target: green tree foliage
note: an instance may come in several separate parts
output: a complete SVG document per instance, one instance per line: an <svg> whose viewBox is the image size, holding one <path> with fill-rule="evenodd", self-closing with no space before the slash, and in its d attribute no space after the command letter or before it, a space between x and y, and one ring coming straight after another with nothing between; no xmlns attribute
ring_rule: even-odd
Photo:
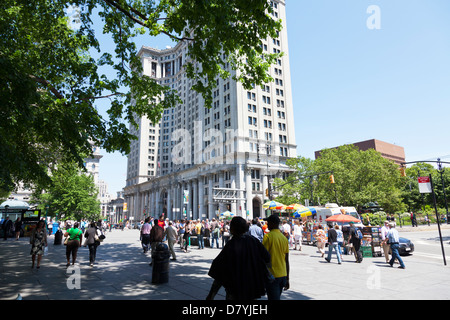
<svg viewBox="0 0 450 320"><path fill-rule="evenodd" d="M418 177L428 176L431 174L433 181L434 191L436 195L436 200L438 208L444 208L445 212L446 203L445 198L450 199L450 172L448 168L442 171L442 175L432 164L419 162L414 164L410 167L406 169L406 176L404 179L404 186L402 190L402 197L404 202L410 211L416 211L414 212L422 211L429 206L434 207L433 199L431 194L423 194L419 193L418 181ZM444 186L445 188L445 195L444 192ZM434 210L428 210L433 212Z"/></svg>
<svg viewBox="0 0 450 320"><path fill-rule="evenodd" d="M175 106L180 100L176 92L143 75L134 40L138 36L148 35L150 45L152 37L164 35L173 42L185 41L189 43L189 60L184 62L188 77L194 81L193 89L200 93L210 107L217 77L228 78L231 74L225 67L228 63L236 72L235 78L243 83L246 88L270 81L269 68L281 54L266 54L261 47L261 39L277 36L282 22L272 19L270 1L264 0L80 0L1 0L0 5L0 160L0 188L10 190L16 182L47 184L51 182L50 174L60 162L75 160L81 168L83 161L81 154L91 154L89 139L108 152L117 151L128 154L132 137L126 123L137 126L135 117L146 116L155 123L159 120L164 109ZM102 19L103 33L112 37L115 46L112 52L103 52L95 32L99 26L94 24L96 12ZM100 99L108 99L110 105L106 116L101 116L95 104ZM69 7L77 8L77 28L70 27L67 11ZM114 76L103 74L103 66L115 71ZM90 50L97 50L100 56L97 60L89 55Z"/></svg>
<svg viewBox="0 0 450 320"><path fill-rule="evenodd" d="M303 157L294 158L288 159L286 163L291 169L296 170L284 180L279 178L275 178L274 186L277 191L281 190L281 196L277 197L277 201L287 205L295 203L303 204L304 200L310 198L310 192L309 177L313 172L313 162L311 159Z"/></svg>
<svg viewBox="0 0 450 320"><path fill-rule="evenodd" d="M314 163L316 172L334 171L335 183L331 185L327 175L318 179L320 199L329 202L335 202L335 187L338 201L342 205L360 207L372 201L377 201L380 206L384 208L386 212L395 212L403 209L400 189L402 185L401 176L399 170L399 166L393 162L382 157L381 154L372 149L365 151L361 151L356 147L352 145L347 145L334 149L323 150L320 157Z"/></svg>
<svg viewBox="0 0 450 320"><path fill-rule="evenodd" d="M98 189L95 184L92 176L85 173L79 170L75 163L60 165L53 173L51 186L44 192L38 188L34 190L32 202L39 204L37 205L44 213L48 208L48 216L79 221L82 219L87 219L93 221L100 218L100 203L97 198L98 193Z"/></svg>
<svg viewBox="0 0 450 320"><path fill-rule="evenodd" d="M346 145L335 149L322 150L320 157L314 161L300 157L289 162L290 167L296 170L296 174L292 174L286 181L275 181L282 191L282 197L276 198L281 202L288 204L294 200L302 204L306 198L315 204L319 202L323 205L330 202L334 202L344 206L353 206L359 208L370 202L377 201L385 211L394 213L399 210L403 210L405 206L402 201L402 189L403 184L398 165L384 158L374 150L361 151L353 145ZM333 172L335 183L330 183L330 176Z"/></svg>

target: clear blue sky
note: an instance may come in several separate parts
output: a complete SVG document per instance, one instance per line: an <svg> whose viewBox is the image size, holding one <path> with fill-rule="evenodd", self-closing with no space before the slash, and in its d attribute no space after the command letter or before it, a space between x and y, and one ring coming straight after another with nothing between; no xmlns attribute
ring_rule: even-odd
<svg viewBox="0 0 450 320"><path fill-rule="evenodd" d="M314 151L329 147L372 139L376 139L405 147L406 161L435 160L440 156L445 162L450 160L450 0L287 0L287 25L289 40L289 51L298 155L314 159ZM104 157L100 164L100 177L109 184L109 192L113 195L124 187L126 175L126 158L116 154L103 153ZM370 30L365 22L372 16L366 11L370 5L377 5L380 9L381 29ZM149 39L146 45L164 48L166 44Z"/></svg>

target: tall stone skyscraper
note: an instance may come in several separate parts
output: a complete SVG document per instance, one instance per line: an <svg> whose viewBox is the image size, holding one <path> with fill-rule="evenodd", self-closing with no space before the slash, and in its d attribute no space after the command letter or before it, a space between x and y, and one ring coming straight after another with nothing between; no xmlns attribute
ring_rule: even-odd
<svg viewBox="0 0 450 320"><path fill-rule="evenodd" d="M161 121L153 125L146 117L138 119L139 129L130 128L139 139L133 142L128 157L127 179L124 195L129 217L139 220L148 215L157 216L163 213L171 219L187 218L191 219L216 217L221 212L228 210L244 218L261 217L265 215L262 204L269 199L266 194L271 179L284 176L291 171L285 164L288 158L297 156L296 148L286 21L285 0L271 1L274 11L273 16L282 20L284 25L277 38L262 40L263 51L285 53L270 70L273 82L248 90L231 78L218 78L212 108L205 108L203 97L191 89L193 83L187 77L182 64L187 60L187 43L181 42L174 47L162 50L143 46L139 53L145 74L178 91L183 103L164 111Z"/></svg>

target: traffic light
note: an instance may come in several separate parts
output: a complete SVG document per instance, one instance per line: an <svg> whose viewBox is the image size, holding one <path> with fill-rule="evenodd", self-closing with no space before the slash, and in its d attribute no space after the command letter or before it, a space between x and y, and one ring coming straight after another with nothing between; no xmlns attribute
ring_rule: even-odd
<svg viewBox="0 0 450 320"><path fill-rule="evenodd" d="M400 166L400 172L402 177L406 177L406 168L402 166L401 168Z"/></svg>
<svg viewBox="0 0 450 320"><path fill-rule="evenodd" d="M270 196L269 195L269 190L270 189L266 188L265 193L266 197Z"/></svg>
<svg viewBox="0 0 450 320"><path fill-rule="evenodd" d="M330 178L330 183L333 184L335 183L334 176L335 175L330 175L329 180Z"/></svg>

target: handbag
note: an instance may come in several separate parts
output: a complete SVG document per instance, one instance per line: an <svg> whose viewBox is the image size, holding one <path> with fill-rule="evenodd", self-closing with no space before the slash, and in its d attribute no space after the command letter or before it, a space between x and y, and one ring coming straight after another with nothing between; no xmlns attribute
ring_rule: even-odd
<svg viewBox="0 0 450 320"><path fill-rule="evenodd" d="M98 241L101 242L106 238L102 231L101 230L101 234L102 235L98 236Z"/></svg>
<svg viewBox="0 0 450 320"><path fill-rule="evenodd" d="M64 241L64 245L67 245L69 240L69 236L67 236Z"/></svg>

